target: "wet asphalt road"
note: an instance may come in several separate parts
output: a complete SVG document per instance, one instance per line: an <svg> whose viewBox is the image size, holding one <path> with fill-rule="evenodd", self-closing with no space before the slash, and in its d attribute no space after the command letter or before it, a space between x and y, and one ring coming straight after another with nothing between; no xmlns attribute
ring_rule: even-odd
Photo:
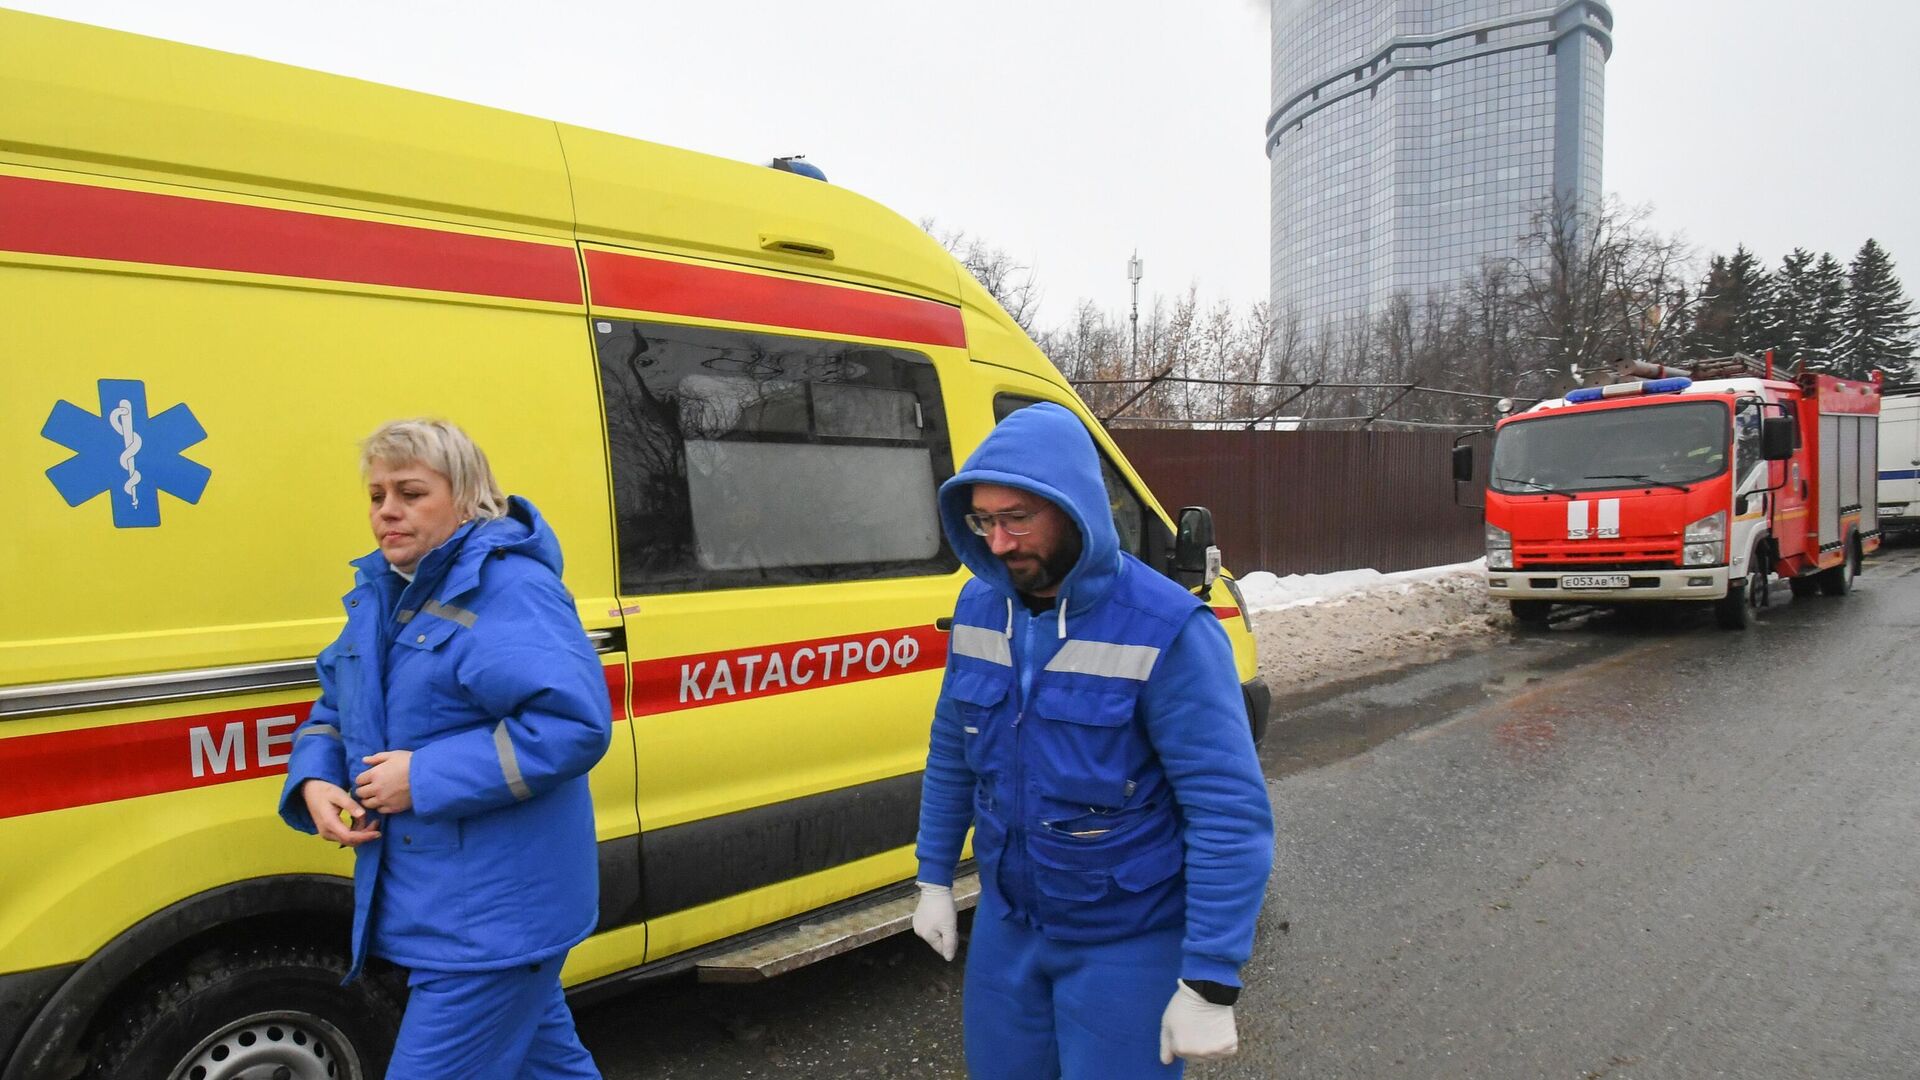
<svg viewBox="0 0 1920 1080"><path fill-rule="evenodd" d="M1583 615L1437 663L1284 701L1262 752L1277 813L1276 869L1239 1012L1243 1053L1230 1063L1189 1069L1192 1077L1920 1078L1920 679L1920 548L1883 553L1848 598L1791 600L1782 586L1752 632L1732 635L1688 614ZM960 1077L959 972L906 935L754 988L667 983L579 1011L580 1032L610 1080L668 1077Z"/></svg>

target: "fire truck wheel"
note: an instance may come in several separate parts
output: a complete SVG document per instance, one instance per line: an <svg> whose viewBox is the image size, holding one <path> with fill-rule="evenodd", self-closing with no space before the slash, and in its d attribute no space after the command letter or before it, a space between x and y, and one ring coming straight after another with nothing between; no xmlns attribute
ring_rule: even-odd
<svg viewBox="0 0 1920 1080"><path fill-rule="evenodd" d="M1808 598L1816 595L1819 591L1819 584L1815 576L1789 578L1789 585L1792 595L1797 598Z"/></svg>
<svg viewBox="0 0 1920 1080"><path fill-rule="evenodd" d="M1716 623L1723 629L1739 631L1748 629L1754 622L1759 608L1766 594L1767 580L1763 572L1756 569L1742 580L1730 584L1726 596L1713 604ZM1755 567L1760 566L1760 554L1756 551L1749 565Z"/></svg>
<svg viewBox="0 0 1920 1080"><path fill-rule="evenodd" d="M1846 555L1841 564L1822 571L1817 576L1820 590L1823 594L1834 597L1845 596L1850 592L1861 561L1857 538L1849 537L1846 548Z"/></svg>
<svg viewBox="0 0 1920 1080"><path fill-rule="evenodd" d="M1512 616L1521 626L1530 629L1546 629L1549 624L1549 616L1552 606L1551 601L1535 600L1511 600L1509 603Z"/></svg>
<svg viewBox="0 0 1920 1080"><path fill-rule="evenodd" d="M376 1080L384 1074L403 1009L376 980L364 977L348 988L339 985L347 970L346 958L314 946L267 944L206 955L147 989L104 1028L96 1045L90 1077L156 1077L168 1080L230 1080L269 1076L291 1080Z"/></svg>

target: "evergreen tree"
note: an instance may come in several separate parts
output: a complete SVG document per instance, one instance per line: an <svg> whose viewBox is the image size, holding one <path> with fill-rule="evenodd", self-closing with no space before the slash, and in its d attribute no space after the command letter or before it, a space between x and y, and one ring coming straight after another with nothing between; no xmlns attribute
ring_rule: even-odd
<svg viewBox="0 0 1920 1080"><path fill-rule="evenodd" d="M1703 287L1691 350L1694 356L1722 356L1737 352L1758 353L1771 346L1768 322L1772 291L1772 280L1752 252L1741 244L1730 258L1715 256L1711 259L1709 273Z"/></svg>
<svg viewBox="0 0 1920 1080"><path fill-rule="evenodd" d="M1847 284L1844 267L1829 253L1823 253L1808 275L1806 315L1800 333L1800 352L1797 359L1808 368L1825 371L1835 371L1842 351L1843 322L1847 305Z"/></svg>
<svg viewBox="0 0 1920 1080"><path fill-rule="evenodd" d="M1796 248L1783 259L1773 279L1774 287L1766 318L1767 336L1776 352L1776 361L1783 366L1805 355L1807 349L1806 334L1811 311L1813 254L1802 248Z"/></svg>
<svg viewBox="0 0 1920 1080"><path fill-rule="evenodd" d="M1874 239L1867 239L1849 267L1848 298L1843 321L1843 374L1860 379L1876 367L1886 372L1890 381L1906 382L1912 379L1915 355L1914 310L1893 270L1892 260Z"/></svg>

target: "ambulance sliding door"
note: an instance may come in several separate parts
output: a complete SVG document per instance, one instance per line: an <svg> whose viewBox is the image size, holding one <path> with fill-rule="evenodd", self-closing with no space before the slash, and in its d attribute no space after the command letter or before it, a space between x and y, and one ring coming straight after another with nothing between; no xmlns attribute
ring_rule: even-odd
<svg viewBox="0 0 1920 1080"><path fill-rule="evenodd" d="M858 313L865 304L940 304L703 264L588 248L588 265L595 278L592 322L607 419L621 598L630 653L642 830L643 910L650 961L911 877L921 769L946 646L935 620L951 613L959 565L938 527L934 491L954 470L934 343L897 344L777 325L782 314L828 312L851 332L866 328ZM725 303L774 293L758 327L647 311L647 305ZM622 293L616 275L621 267L667 287ZM778 303L787 288L812 301L802 308Z"/></svg>

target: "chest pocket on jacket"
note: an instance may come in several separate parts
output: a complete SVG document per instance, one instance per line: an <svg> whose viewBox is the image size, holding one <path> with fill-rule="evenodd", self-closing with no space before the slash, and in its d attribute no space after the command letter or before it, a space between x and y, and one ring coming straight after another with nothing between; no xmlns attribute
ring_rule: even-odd
<svg viewBox="0 0 1920 1080"><path fill-rule="evenodd" d="M1133 793L1133 780L1140 775L1146 752L1145 740L1134 724L1138 688L1123 686L1111 690L1042 685L1036 688L1031 712L1040 719L1031 733L1041 745L1040 793L1058 802L1098 810L1114 810L1126 806Z"/></svg>
<svg viewBox="0 0 1920 1080"><path fill-rule="evenodd" d="M994 720L995 713L1000 711L1011 689L1011 672L1004 674L961 670L955 672L950 682L948 692L962 725L966 759L970 768L979 774L991 757L991 748L1000 736L999 725Z"/></svg>
<svg viewBox="0 0 1920 1080"><path fill-rule="evenodd" d="M397 643L411 649L429 652L440 647L456 632L462 629L462 623L422 613L415 616L412 620L399 628L396 637Z"/></svg>

